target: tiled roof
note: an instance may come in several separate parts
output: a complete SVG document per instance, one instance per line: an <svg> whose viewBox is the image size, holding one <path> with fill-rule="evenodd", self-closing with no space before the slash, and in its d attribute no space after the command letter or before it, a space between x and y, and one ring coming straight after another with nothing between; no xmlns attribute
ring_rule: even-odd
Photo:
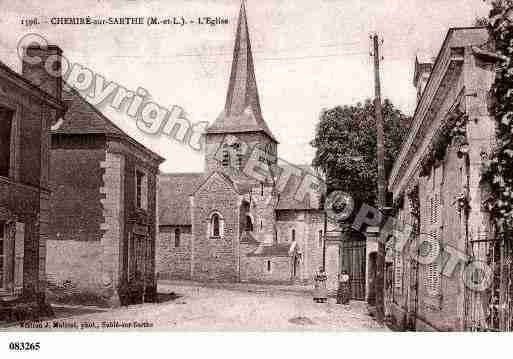
<svg viewBox="0 0 513 359"><path fill-rule="evenodd" d="M265 132L272 140L277 141L268 127L262 116L255 74L245 7L244 2L242 3L240 11L235 43L231 73L226 101L224 110L212 125L207 129L207 133L228 133L251 132Z"/></svg>
<svg viewBox="0 0 513 359"><path fill-rule="evenodd" d="M271 257L289 257L293 255L293 250L292 246L295 246L295 243L277 243L279 244L265 245L260 245L257 249L252 252L248 254L248 256Z"/></svg>
<svg viewBox="0 0 513 359"><path fill-rule="evenodd" d="M51 134L105 134L123 139L161 161L165 160L154 152L132 138L117 126L84 98L74 89L65 83L63 83L62 99L67 107L64 117L52 127Z"/></svg>
<svg viewBox="0 0 513 359"><path fill-rule="evenodd" d="M63 85L62 99L67 106L67 110L61 124L52 129L52 133L67 134L108 134L130 137L113 123L85 99L75 90L71 88L66 84Z"/></svg>
<svg viewBox="0 0 513 359"><path fill-rule="evenodd" d="M62 110L63 108L61 101L57 98L42 89L34 84L29 80L22 75L13 70L8 66L4 62L0 61L0 76L6 76L16 81L23 86L29 91L34 94L35 94L53 107ZM3 90L0 88L0 92Z"/></svg>
<svg viewBox="0 0 513 359"><path fill-rule="evenodd" d="M191 225L190 208L190 202L189 197L195 190L205 179L205 174L201 173L183 173L179 174L163 174L159 176L158 196L159 206L159 225Z"/></svg>
<svg viewBox="0 0 513 359"><path fill-rule="evenodd" d="M284 189L280 194L279 200L276 210L319 210L321 207L320 199L321 195L316 191L312 190L308 193L299 202L295 197L303 179L303 177L292 175L289 180ZM296 166L301 169L304 175L310 174L315 176L315 173L311 167L303 165L304 166Z"/></svg>

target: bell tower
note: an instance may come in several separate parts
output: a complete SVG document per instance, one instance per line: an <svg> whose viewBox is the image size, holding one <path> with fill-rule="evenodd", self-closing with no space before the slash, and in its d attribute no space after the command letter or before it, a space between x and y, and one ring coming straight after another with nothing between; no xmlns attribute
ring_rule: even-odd
<svg viewBox="0 0 513 359"><path fill-rule="evenodd" d="M277 141L262 116L254 68L254 64L248 27L245 1L242 1L238 20L231 71L225 105L224 109L213 124L206 130L206 149L205 168L207 172L216 171L222 171L233 177L241 176L241 171L256 145L262 151L272 156L277 157Z"/></svg>

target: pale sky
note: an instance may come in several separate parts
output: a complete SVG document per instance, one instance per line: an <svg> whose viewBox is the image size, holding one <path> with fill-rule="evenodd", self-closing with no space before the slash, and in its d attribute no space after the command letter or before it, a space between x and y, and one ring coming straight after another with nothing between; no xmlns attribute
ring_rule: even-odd
<svg viewBox="0 0 513 359"><path fill-rule="evenodd" d="M419 52L436 56L449 27L471 26L477 16L487 16L489 6L478 0L247 0L247 13L263 116L280 143L279 156L287 161L299 164L310 163L314 153L310 145L321 109L358 102L374 95L369 33L378 32L384 39L382 72L383 94L407 114L412 114L415 106L415 94L412 83L414 57ZM19 72L21 65L16 53L16 47L21 36L35 31L62 48L66 57L72 62L77 62L131 90L143 87L149 91L154 101L164 106L181 106L194 122L205 120L212 122L224 108L240 0L179 0L53 1L49 2L0 0L1 15L0 20L0 60ZM56 26L45 24L29 28L20 24L21 19L35 16L47 21L52 17L85 16L182 16L193 18L206 16L228 18L230 24L215 26L187 25L183 27L164 25L149 27L142 25L79 26L75 25ZM105 114L130 135L167 159L160 169L165 172L199 172L203 170L203 156L164 136L150 136L139 132L132 118L108 109Z"/></svg>

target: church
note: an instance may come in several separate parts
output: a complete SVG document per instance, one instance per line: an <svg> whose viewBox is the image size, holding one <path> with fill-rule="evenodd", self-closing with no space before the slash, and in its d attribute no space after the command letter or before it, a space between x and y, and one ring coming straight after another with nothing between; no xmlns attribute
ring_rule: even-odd
<svg viewBox="0 0 513 359"><path fill-rule="evenodd" d="M293 166L294 172L284 180L283 171L279 177L271 170L276 167L279 143L265 121L261 110L256 80L245 6L242 1L237 27L231 72L224 110L205 132L205 170L201 173L173 173L160 175L158 187L159 236L156 251L157 271L159 279L177 279L228 282L293 283L311 282L315 273L322 264L324 217L321 207L321 191L306 191L304 196L297 197L297 190L304 180L305 174L314 172L307 166ZM256 171L247 171L252 161L261 163L260 167L269 169L266 174Z"/></svg>

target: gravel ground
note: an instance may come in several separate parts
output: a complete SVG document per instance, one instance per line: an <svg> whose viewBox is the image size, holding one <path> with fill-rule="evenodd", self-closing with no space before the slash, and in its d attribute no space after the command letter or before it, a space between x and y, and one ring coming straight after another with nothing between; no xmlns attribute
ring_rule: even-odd
<svg viewBox="0 0 513 359"><path fill-rule="evenodd" d="M190 282L168 282L159 283L159 293L174 293L179 297L162 303L137 305L110 310L69 306L56 308L57 319L37 324L32 323L24 328L39 329L87 329L91 330L104 329L123 329L178 330L182 331L199 330L296 330L385 331L389 330L378 325L368 314L365 303L354 301L348 306L338 305L331 298L327 304L314 304L309 288L235 284L236 285L206 285Z"/></svg>

